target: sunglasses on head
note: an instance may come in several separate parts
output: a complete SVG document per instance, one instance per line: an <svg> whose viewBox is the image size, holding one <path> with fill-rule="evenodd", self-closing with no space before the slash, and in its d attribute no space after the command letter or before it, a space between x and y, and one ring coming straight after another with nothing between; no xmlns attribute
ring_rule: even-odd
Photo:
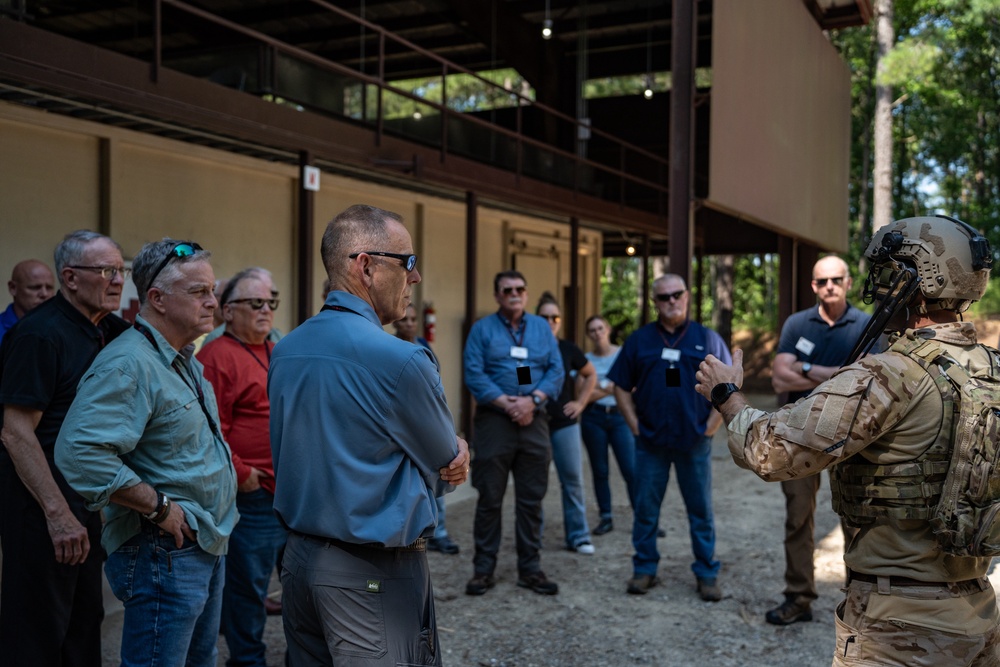
<svg viewBox="0 0 1000 667"><path fill-rule="evenodd" d="M839 277L823 278L814 278L813 281L818 287L825 287L828 281L832 281L833 284L837 286L841 286L845 280L845 276L837 276Z"/></svg>
<svg viewBox="0 0 1000 667"><path fill-rule="evenodd" d="M655 294L654 297L656 301L662 302L666 302L679 300L684 294L686 290L682 290L671 293L661 294Z"/></svg>
<svg viewBox="0 0 1000 667"><path fill-rule="evenodd" d="M355 259L361 254L365 254L393 258L401 261L407 272L413 271L417 262L417 255L413 254L402 254L379 251L359 251L349 255L349 259Z"/></svg>
<svg viewBox="0 0 1000 667"><path fill-rule="evenodd" d="M193 242L179 242L172 247L153 273L151 278L147 284L146 290L152 287L156 279L169 262L173 259L178 258L182 258L191 256L202 250L201 246Z"/></svg>
<svg viewBox="0 0 1000 667"><path fill-rule="evenodd" d="M270 308L271 311L276 311L279 305L280 300L276 298L269 299L257 298L242 298L240 299L233 299L227 303L232 304L245 303L249 304L252 310L259 311L266 305Z"/></svg>
<svg viewBox="0 0 1000 667"><path fill-rule="evenodd" d="M506 296L509 296L515 292L519 295L524 294L526 290L526 286L521 285L519 286L509 286L501 288L501 292Z"/></svg>

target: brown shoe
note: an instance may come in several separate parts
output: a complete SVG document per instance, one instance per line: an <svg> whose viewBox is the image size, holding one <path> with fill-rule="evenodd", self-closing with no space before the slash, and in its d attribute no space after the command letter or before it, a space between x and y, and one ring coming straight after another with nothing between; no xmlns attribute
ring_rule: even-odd
<svg viewBox="0 0 1000 667"><path fill-rule="evenodd" d="M702 600L707 601L716 602L722 600L722 591L715 578L698 578L697 583L697 590Z"/></svg>
<svg viewBox="0 0 1000 667"><path fill-rule="evenodd" d="M656 577L652 575L638 575L628 581L627 589L627 593L641 595L645 594L653 587L659 584L660 580Z"/></svg>
<svg viewBox="0 0 1000 667"><path fill-rule="evenodd" d="M786 600L779 606L766 612L765 619L767 623L775 625L788 625L797 622L812 621L812 616L810 606L810 601L800 598L790 597L786 597Z"/></svg>
<svg viewBox="0 0 1000 667"><path fill-rule="evenodd" d="M467 595L479 596L484 594L495 585L495 578L489 574L476 573L467 583L465 591Z"/></svg>

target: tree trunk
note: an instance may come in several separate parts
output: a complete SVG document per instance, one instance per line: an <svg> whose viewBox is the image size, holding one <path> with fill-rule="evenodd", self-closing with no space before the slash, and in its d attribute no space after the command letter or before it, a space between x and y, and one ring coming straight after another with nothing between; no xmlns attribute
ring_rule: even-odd
<svg viewBox="0 0 1000 667"><path fill-rule="evenodd" d="M873 191L873 230L877 230L891 222L893 205L892 200L892 89L882 81L883 59L892 47L895 38L893 24L893 0L875 0L875 15L877 50L874 123L874 168Z"/></svg>
<svg viewBox="0 0 1000 667"><path fill-rule="evenodd" d="M720 255L715 258L715 311L713 315L713 327L726 343L727 347L731 347L732 339L732 326L734 303L733 297L734 289L734 255Z"/></svg>

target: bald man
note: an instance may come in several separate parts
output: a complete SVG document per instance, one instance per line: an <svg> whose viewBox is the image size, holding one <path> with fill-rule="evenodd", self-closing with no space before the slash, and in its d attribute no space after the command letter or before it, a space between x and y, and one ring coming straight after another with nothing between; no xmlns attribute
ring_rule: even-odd
<svg viewBox="0 0 1000 667"><path fill-rule="evenodd" d="M8 289L13 301L0 316L0 341L12 326L20 320L25 314L53 296L55 292L55 278L49 267L39 260L31 259L19 262L13 269L11 278L8 282Z"/></svg>
<svg viewBox="0 0 1000 667"><path fill-rule="evenodd" d="M841 367L868 323L869 316L848 303L847 294L852 284L847 264L837 256L831 255L822 258L814 264L811 286L817 298L817 305L791 315L784 324L772 370L772 385L777 393L788 392L788 402L794 402L807 395L817 386L828 379ZM766 613L766 621L771 624L782 625L811 620L811 602L817 598L814 576L814 516L821 475L781 482L781 487L786 499L785 552L786 561L784 603ZM842 524L845 534L845 549L856 531Z"/></svg>

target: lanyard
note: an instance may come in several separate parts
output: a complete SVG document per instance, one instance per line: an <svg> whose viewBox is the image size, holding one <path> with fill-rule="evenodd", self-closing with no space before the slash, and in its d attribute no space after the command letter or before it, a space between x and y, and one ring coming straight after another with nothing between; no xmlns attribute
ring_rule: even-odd
<svg viewBox="0 0 1000 667"><path fill-rule="evenodd" d="M264 342L264 346L267 358L267 366L260 359L246 343L228 331L223 333L223 335L231 338L236 341L249 353L265 372L268 372L271 356L271 350L266 339Z"/></svg>
<svg viewBox="0 0 1000 667"><path fill-rule="evenodd" d="M523 314L522 315L521 323L519 328L520 336L519 340L516 336L513 328L498 312L496 315L504 325L505 329L517 347L523 347L523 343L526 333L526 320Z"/></svg>
<svg viewBox="0 0 1000 667"><path fill-rule="evenodd" d="M176 371L183 383L195 393L200 406L206 418L213 433L219 440L224 441L223 437L218 426L208 410L204 394L200 384L193 376L188 368L188 373L191 377L192 382L189 382L184 373L174 362L171 362L171 368ZM136 321L133 326L146 338L155 349L159 352L159 347L151 332L143 325Z"/></svg>
<svg viewBox="0 0 1000 667"><path fill-rule="evenodd" d="M365 317L360 313L352 309L343 306L337 305L327 305L322 306L321 311L326 311L328 310L340 312L348 312L360 316Z"/></svg>
<svg viewBox="0 0 1000 667"><path fill-rule="evenodd" d="M685 336L689 329L690 322L689 320L685 322L683 330L679 335L672 343L668 340L665 329L661 323L657 322L657 331L663 340L666 347L673 349L677 347Z"/></svg>

